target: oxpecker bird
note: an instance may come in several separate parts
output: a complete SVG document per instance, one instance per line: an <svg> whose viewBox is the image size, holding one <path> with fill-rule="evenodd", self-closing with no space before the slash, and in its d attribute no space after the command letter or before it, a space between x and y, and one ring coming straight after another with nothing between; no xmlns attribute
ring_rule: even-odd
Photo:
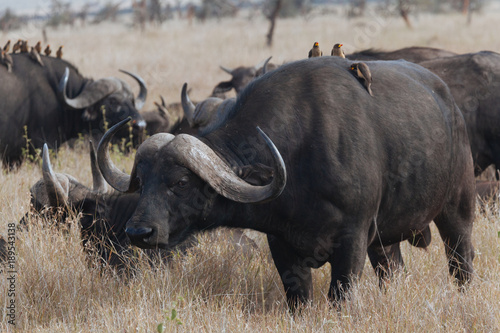
<svg viewBox="0 0 500 333"><path fill-rule="evenodd" d="M12 72L13 63L13 59L12 58L9 54L2 50L0 50L0 62L1 64L6 66L8 72Z"/></svg>
<svg viewBox="0 0 500 333"><path fill-rule="evenodd" d="M42 52L42 48L41 43L39 40L35 46L35 50L40 54Z"/></svg>
<svg viewBox="0 0 500 333"><path fill-rule="evenodd" d="M44 64L41 59L40 55L37 51L35 47L31 47L30 53L30 57L43 67L44 65Z"/></svg>
<svg viewBox="0 0 500 333"><path fill-rule="evenodd" d="M46 49L45 47L44 53L46 56L50 56L51 52L52 52L50 48L50 45L47 45Z"/></svg>
<svg viewBox="0 0 500 333"><path fill-rule="evenodd" d="M319 47L319 43L317 42L315 42L312 49L310 50L308 54L308 58L314 57L318 57L323 55L323 53L320 49Z"/></svg>
<svg viewBox="0 0 500 333"><path fill-rule="evenodd" d="M6 53L8 53L10 49L11 40L8 40L4 47L3 46L3 51Z"/></svg>
<svg viewBox="0 0 500 333"><path fill-rule="evenodd" d="M342 49L343 44L340 44L338 43L334 45L332 50L331 53L332 56L338 56L344 58L345 58L345 55Z"/></svg>
<svg viewBox="0 0 500 333"><path fill-rule="evenodd" d="M370 70L368 66L363 62L358 62L360 63L353 63L350 68L350 69L358 79L363 80L363 83L370 95L373 96L373 94L371 88L372 78Z"/></svg>
<svg viewBox="0 0 500 333"><path fill-rule="evenodd" d="M13 46L12 54L13 53L15 53L20 50L21 45L22 41L23 40L19 39L18 40Z"/></svg>
<svg viewBox="0 0 500 333"><path fill-rule="evenodd" d="M63 53L62 50L63 46L60 46L57 51L56 54L57 58L62 58Z"/></svg>
<svg viewBox="0 0 500 333"><path fill-rule="evenodd" d="M21 40L20 51L22 53L27 53L28 51L28 41L26 40L22 41Z"/></svg>

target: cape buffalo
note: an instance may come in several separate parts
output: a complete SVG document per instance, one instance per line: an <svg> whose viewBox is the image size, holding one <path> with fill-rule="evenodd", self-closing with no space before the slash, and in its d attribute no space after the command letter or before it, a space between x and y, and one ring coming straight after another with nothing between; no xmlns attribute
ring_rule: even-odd
<svg viewBox="0 0 500 333"><path fill-rule="evenodd" d="M77 138L79 133L88 132L101 135L105 132L106 122L110 126L128 117L132 118L134 127L144 127L145 123L137 110L142 107L146 99L147 91L144 81L136 75L123 71L134 78L140 84L140 93L136 99L126 81L116 78L106 78L95 80L84 78L73 65L64 60L52 57L41 56L44 66L37 65L27 54L11 54L15 64L11 73L7 72L6 67L0 66L0 101L0 153L3 164L12 165L21 162L24 149L29 148L33 154L33 148L41 148L45 142L52 148L56 148L68 139ZM126 138L129 132L124 130L122 134Z"/></svg>
<svg viewBox="0 0 500 333"><path fill-rule="evenodd" d="M318 57L286 64L254 81L239 96L225 122L203 136L158 134L145 141L137 151L131 176L119 170L109 158L108 141L127 121L119 123L103 136L98 149L98 163L106 181L119 191L141 194L136 211L128 221L126 231L133 244L144 248L174 246L196 230L225 226L250 228L266 233L273 258L283 283L289 304L293 307L297 301L305 302L313 296L311 270L329 262L331 266L330 298L338 302L343 299L351 281L360 275L368 252L374 266L389 266L392 259L401 262L401 257L386 257L384 253L399 253L399 243L426 228L434 220L444 242L451 275L463 286L472 279L474 250L471 241L475 202L473 165L464 120L447 87L438 77L420 66L403 61L366 62L374 77L373 98L349 71L352 61L336 57Z"/></svg>
<svg viewBox="0 0 500 333"><path fill-rule="evenodd" d="M466 54L421 62L420 65L430 70L439 76L448 86L456 102L465 117L472 154L475 165L475 175L477 176L492 163L496 169L500 169L500 130L498 124L500 124L500 54L488 51Z"/></svg>
<svg viewBox="0 0 500 333"><path fill-rule="evenodd" d="M136 209L139 194L110 193L97 165L92 142L90 156L93 181L93 189L86 187L73 177L67 174L55 173L52 169L49 157L47 146L43 147L43 178L30 188L32 211L26 214L19 224L26 226L31 214L54 217L55 213L58 221L65 221L68 214L73 213L81 214L79 221L81 226L82 240L85 249L94 250L104 265L110 265L121 270L128 267L132 264L130 240L125 233L125 223ZM247 252L251 248L257 248L255 242L245 235L242 230L238 229L224 233L228 241L237 248ZM196 237L191 237L181 244L166 250L145 250L148 258L156 258L167 259L173 251L185 252L187 248L197 244ZM2 243L0 238L0 255L2 248Z"/></svg>
<svg viewBox="0 0 500 333"><path fill-rule="evenodd" d="M419 63L423 61L437 58L454 56L458 54L449 51L427 47L408 47L393 51L385 51L370 49L365 50L347 55L345 56L349 59L354 60L394 60L403 59L410 62Z"/></svg>
<svg viewBox="0 0 500 333"><path fill-rule="evenodd" d="M221 82L214 88L212 93L212 97L216 97L220 98L225 99L225 93L231 91L233 88L237 94L241 92L251 81L260 76L266 73L267 71L276 69L279 66L268 62L272 57L268 57L262 65L262 63L255 66L247 67L241 66L234 69L229 69L220 65L220 68L232 76L231 81L225 81Z"/></svg>
<svg viewBox="0 0 500 333"><path fill-rule="evenodd" d="M54 172L51 165L47 145L43 146L43 164L42 168L43 178L30 188L32 211L26 214L21 221L20 225L28 226L28 222L32 214L54 217L61 223L66 220L69 214L81 214L79 220L81 228L82 242L85 249L95 251L104 265L109 265L120 270L131 264L131 249L130 242L125 233L125 221L131 216L135 209L139 198L138 194L109 193L107 185L102 176L96 163L95 154L91 143L91 162L93 181L93 188L91 189L82 184L71 175ZM162 252L148 250L147 255L151 257L158 256L167 257L168 251L162 250ZM193 245L192 240L184 245L186 246Z"/></svg>

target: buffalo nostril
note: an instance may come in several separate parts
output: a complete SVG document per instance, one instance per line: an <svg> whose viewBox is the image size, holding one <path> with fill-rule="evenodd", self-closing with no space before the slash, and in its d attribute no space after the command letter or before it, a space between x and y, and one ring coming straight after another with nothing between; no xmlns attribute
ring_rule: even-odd
<svg viewBox="0 0 500 333"><path fill-rule="evenodd" d="M126 233L129 237L131 239L140 239L140 240L144 239L148 237L153 233L153 229L151 228L126 228Z"/></svg>

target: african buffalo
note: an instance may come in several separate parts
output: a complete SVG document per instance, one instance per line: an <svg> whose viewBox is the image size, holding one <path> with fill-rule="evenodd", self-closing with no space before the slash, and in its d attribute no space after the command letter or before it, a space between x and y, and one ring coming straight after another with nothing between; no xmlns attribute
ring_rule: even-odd
<svg viewBox="0 0 500 333"><path fill-rule="evenodd" d="M320 57L286 64L254 81L242 92L223 123L204 136L157 134L145 141L138 149L131 175L123 173L109 159L108 141L127 121L120 122L103 136L98 149L98 163L106 181L119 191L140 194L136 211L127 222L126 231L133 244L145 248L174 246L194 231L222 226L251 228L266 233L273 258L284 285L289 304L293 307L297 301L305 302L313 296L311 270L329 262L332 270L329 298L336 301L343 299L351 281L360 275L368 252L373 266L389 268L392 261L402 264L398 243L425 229L434 221L444 242L451 273L462 287L472 278L474 253L471 238L475 201L473 165L464 120L447 87L438 77L420 66L403 61L366 62L375 78L372 97L349 71L351 61L337 57Z"/></svg>
<svg viewBox="0 0 500 333"><path fill-rule="evenodd" d="M345 56L351 60L393 60L404 59L404 60L416 63L432 59L457 55L457 54L450 51L427 47L408 47L393 51L385 51L370 49L365 50L347 55Z"/></svg>
<svg viewBox="0 0 500 333"><path fill-rule="evenodd" d="M11 73L7 72L6 67L0 66L0 125L0 153L3 164L12 165L20 163L23 157L23 149L29 147L34 155L34 148L41 148L45 142L52 148L56 148L69 139L78 137L79 133L91 133L100 137L105 131L106 123L110 126L128 117L132 118L134 127L144 127L145 123L137 110L142 107L146 99L147 91L144 81L138 76L122 71L135 79L140 84L140 93L136 99L133 95L132 90L126 82L117 78L106 78L95 80L84 78L73 65L62 59L42 55L43 67L34 62L27 54L11 54L15 65ZM128 130L119 135L128 136Z"/></svg>
<svg viewBox="0 0 500 333"><path fill-rule="evenodd" d="M259 64L255 66L247 67L241 66L234 69L229 69L220 65L220 68L232 76L231 81L224 81L219 83L213 90L211 97L217 97L225 100L225 93L231 91L233 88L237 94L241 92L251 81L258 77L263 75L268 71L276 69L279 66L268 62L272 58L270 57L265 60L263 64Z"/></svg>
<svg viewBox="0 0 500 333"><path fill-rule="evenodd" d="M419 64L438 75L448 86L456 102L463 114L466 122L471 149L475 167L475 175L477 176L489 166L493 164L496 170L500 169L500 62L500 54L488 51L466 54L426 61Z"/></svg>
<svg viewBox="0 0 500 333"><path fill-rule="evenodd" d="M189 134L202 134L224 121L228 112L236 101L235 98L222 99L217 97L210 97L196 105L190 100L187 91L187 84L184 84L181 92L181 104L176 103L170 104L169 108L172 106L177 107L181 107L183 115L177 122L170 126L167 117L168 110L163 98L161 105L156 103L159 111L153 112L153 111L142 113L147 124L146 129L148 135L152 135L158 133L167 133L178 134L182 133Z"/></svg>
<svg viewBox="0 0 500 333"><path fill-rule="evenodd" d="M103 265L109 265L120 270L130 267L132 263L132 253L130 241L125 232L125 223L130 217L136 208L139 196L135 194L110 193L97 165L92 142L90 156L93 180L93 189L86 187L73 177L67 174L55 173L52 169L46 144L43 150L43 178L36 183L30 190L32 211L26 214L19 224L26 226L32 214L44 216L56 217L57 221L65 221L68 214L82 214L79 220L81 227L81 231L84 248L95 252ZM255 242L244 234L242 230L236 229L224 233L229 243L237 249L247 252L252 248L257 248ZM182 243L169 249L151 250L145 250L147 257L152 259L157 258L168 259L173 251L183 252L197 243L196 237L191 237ZM0 254L2 244L0 239Z"/></svg>
<svg viewBox="0 0 500 333"><path fill-rule="evenodd" d="M54 172L50 162L47 144L43 148L43 178L30 188L32 212L27 213L20 222L20 225L30 227L28 222L33 214L55 218L60 225L70 214L81 215L79 219L83 245L86 250L95 251L102 264L117 268L121 270L128 267L131 263L131 251L130 242L125 233L125 221L131 216L135 209L139 198L138 194L109 193L107 185L102 177L95 160L95 154L91 143L91 162L93 181L93 188L91 189L82 184L71 175ZM166 258L169 252L162 249L162 253L149 249L147 255L151 257L159 256ZM188 241L185 245L192 245Z"/></svg>

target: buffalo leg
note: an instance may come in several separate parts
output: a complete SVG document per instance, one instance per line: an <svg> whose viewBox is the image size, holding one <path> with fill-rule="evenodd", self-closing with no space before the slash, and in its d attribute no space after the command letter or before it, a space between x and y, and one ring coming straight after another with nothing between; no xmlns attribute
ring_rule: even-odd
<svg viewBox="0 0 500 333"><path fill-rule="evenodd" d="M469 206L461 200L461 203L454 208L446 207L434 220L435 223L445 244L445 249L448 260L450 274L455 277L460 287L466 285L472 278L473 268L472 263L474 256L474 250L471 239L474 203Z"/></svg>
<svg viewBox="0 0 500 333"><path fill-rule="evenodd" d="M293 311L299 304L304 303L312 299L312 289L313 291L311 268L305 265L306 261L302 258L296 255L293 249L287 243L272 235L268 235L268 241L273 259L283 283L289 307Z"/></svg>
<svg viewBox="0 0 500 333"><path fill-rule="evenodd" d="M336 247L331 264L331 282L328 297L337 305L344 300L352 279L358 278L362 272L366 256L367 250L366 239L363 239L352 234L350 237L342 237Z"/></svg>
<svg viewBox="0 0 500 333"><path fill-rule="evenodd" d="M401 253L400 248L400 244L399 243L384 247L378 244L375 246L373 245L368 248L368 254L371 264L375 271L379 279L379 287L382 288L385 284L385 282L391 279L394 272L399 269L404 267L404 262Z"/></svg>

